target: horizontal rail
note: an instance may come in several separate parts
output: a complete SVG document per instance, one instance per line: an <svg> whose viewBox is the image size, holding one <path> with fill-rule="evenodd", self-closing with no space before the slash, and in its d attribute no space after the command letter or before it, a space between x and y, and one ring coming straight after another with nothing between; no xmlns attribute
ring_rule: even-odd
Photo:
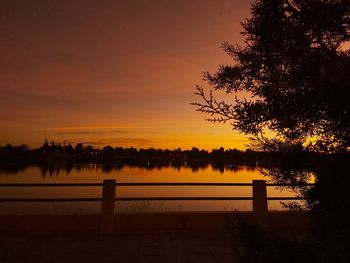
<svg viewBox="0 0 350 263"><path fill-rule="evenodd" d="M153 183L154 182L149 182L145 183L141 182L132 182L130 183L116 183L117 186L252 186L252 183L206 183L186 182L160 182L162 183L157 182Z"/></svg>
<svg viewBox="0 0 350 263"><path fill-rule="evenodd" d="M267 197L266 199L271 201L275 201L275 200L279 201L290 200L307 200L307 198L303 197Z"/></svg>
<svg viewBox="0 0 350 263"><path fill-rule="evenodd" d="M219 200L242 200L240 201L247 200L253 200L253 198L251 197L129 197L123 197L119 198L115 198L116 201L200 201L202 200L207 201L214 200L212 201Z"/></svg>
<svg viewBox="0 0 350 263"><path fill-rule="evenodd" d="M102 198L2 198L1 197L0 202L95 202L102 201Z"/></svg>
<svg viewBox="0 0 350 263"><path fill-rule="evenodd" d="M116 201L206 201L235 200L240 201L249 200L253 200L253 197L120 197L113 199ZM0 202L95 202L102 201L102 198L0 198ZM297 197L268 197L267 200L304 200L307 198Z"/></svg>
<svg viewBox="0 0 350 263"><path fill-rule="evenodd" d="M116 201L187 201L185 200L194 201L200 201L202 200L207 201L234 200L241 201L248 200L252 200L255 198L251 197L129 197L122 198L124 197L120 198L115 198ZM267 200L304 200L307 198L297 197L268 197Z"/></svg>
<svg viewBox="0 0 350 263"><path fill-rule="evenodd" d="M316 184L314 183L307 183L299 184L283 183L267 183L266 186L269 187L300 187L313 186Z"/></svg>
<svg viewBox="0 0 350 263"><path fill-rule="evenodd" d="M184 182L160 182L162 183L156 182L129 182L125 183L121 182L122 183L115 183L115 186L248 186L252 186L252 183L206 183ZM103 186L103 183L0 183L0 187L98 187ZM267 183L266 186L273 187L285 187L294 186L298 187L305 186L313 186L314 184L312 183L296 185L297 184L285 184L271 183Z"/></svg>
<svg viewBox="0 0 350 263"><path fill-rule="evenodd" d="M175 201L198 200L207 200L205 201L214 200L250 200L254 199L251 197L120 197L113 199L116 201ZM102 198L0 198L0 202L77 202L92 201L90 202L102 201Z"/></svg>
<svg viewBox="0 0 350 263"><path fill-rule="evenodd" d="M103 183L0 183L0 187L99 187L103 186Z"/></svg>

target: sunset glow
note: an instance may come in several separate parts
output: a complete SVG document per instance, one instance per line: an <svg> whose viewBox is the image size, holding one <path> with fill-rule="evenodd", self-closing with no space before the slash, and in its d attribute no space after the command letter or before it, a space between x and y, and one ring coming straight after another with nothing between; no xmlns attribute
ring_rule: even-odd
<svg viewBox="0 0 350 263"><path fill-rule="evenodd" d="M219 64L231 63L230 59L220 48L222 41L241 42L240 23L249 13L249 1L233 1L229 0L215 1L106 1L102 3L77 0L73 1L5 1L1 9L1 20L0 91L0 145L25 143L32 147L40 146L45 139L73 143L81 142L100 147L109 144L115 146L143 148L189 148L196 147L209 149L221 147L245 149L246 137L231 129L230 125L216 125L203 121L207 117L197 111L189 104L197 99L193 94L196 84L205 85L201 79L203 71L215 71Z"/></svg>

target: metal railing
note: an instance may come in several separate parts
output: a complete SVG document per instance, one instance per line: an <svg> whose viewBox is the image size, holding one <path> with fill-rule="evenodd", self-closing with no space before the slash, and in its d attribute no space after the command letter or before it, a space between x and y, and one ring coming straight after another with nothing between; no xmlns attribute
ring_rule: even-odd
<svg viewBox="0 0 350 263"><path fill-rule="evenodd" d="M264 180L253 180L252 183L213 183L171 182L163 182L159 183L155 182L117 182L109 179L102 182L104 183L0 183L0 187L75 187L102 187L102 198L0 198L0 203L3 202L102 202L101 213L101 233L108 233L113 232L114 226L114 212L115 202L124 201L208 201L231 200L240 201L249 200L253 200L253 212L257 223L262 227L267 227L268 223L268 210L267 201L272 200L279 200L283 201L288 200L301 200L306 199L301 197L267 197L267 187L289 187L295 185L289 184L284 184L268 183ZM116 188L126 186L228 186L232 187L241 186L251 186L254 194L250 197L234 197L230 196L218 197L116 197ZM314 184L304 184L301 186L311 186Z"/></svg>

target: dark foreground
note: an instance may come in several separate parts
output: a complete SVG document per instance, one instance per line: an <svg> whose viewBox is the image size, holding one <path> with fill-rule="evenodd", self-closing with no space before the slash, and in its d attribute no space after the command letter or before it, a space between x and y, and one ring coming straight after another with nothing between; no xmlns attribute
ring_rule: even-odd
<svg viewBox="0 0 350 263"><path fill-rule="evenodd" d="M21 262L25 263L34 262L113 262L157 262L161 263L174 262L237 262L229 235L224 233L202 233L177 230L159 230L157 231L124 231L111 236L89 235L66 235L32 236L13 236L9 237L3 236L0 238L1 248L0 262L4 263Z"/></svg>
<svg viewBox="0 0 350 263"><path fill-rule="evenodd" d="M237 251L241 246L233 236L231 225L237 216L220 213L192 213L190 214L157 214L123 215L116 216L116 231L108 235L100 235L99 230L99 216L30 216L22 217L16 216L0 217L0 263L35 262L163 262L238 262ZM274 231L290 233L302 232L307 224L307 219L301 215L290 213L270 213L270 231ZM254 222L251 213L241 213L240 217L247 221Z"/></svg>

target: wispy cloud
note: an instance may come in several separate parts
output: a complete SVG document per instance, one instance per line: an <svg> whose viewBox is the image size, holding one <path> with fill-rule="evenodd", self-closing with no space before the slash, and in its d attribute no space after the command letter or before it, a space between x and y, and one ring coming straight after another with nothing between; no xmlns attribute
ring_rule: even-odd
<svg viewBox="0 0 350 263"><path fill-rule="evenodd" d="M135 127L127 126L73 126L69 127L50 127L43 130L52 131L62 131L87 130L93 130L110 129L128 129L133 128Z"/></svg>
<svg viewBox="0 0 350 263"><path fill-rule="evenodd" d="M55 131L55 134L58 135L97 135L114 134L124 134L129 132L130 131L124 130L115 130L109 131L111 130L99 131L89 131L71 130L58 130L60 131Z"/></svg>
<svg viewBox="0 0 350 263"><path fill-rule="evenodd" d="M118 145L123 146L127 145L142 146L152 145L159 141L157 141L157 140L145 138L104 138L106 139L102 139L93 141L87 141L83 143L88 144L89 144L97 146L108 145L106 144L113 145Z"/></svg>

